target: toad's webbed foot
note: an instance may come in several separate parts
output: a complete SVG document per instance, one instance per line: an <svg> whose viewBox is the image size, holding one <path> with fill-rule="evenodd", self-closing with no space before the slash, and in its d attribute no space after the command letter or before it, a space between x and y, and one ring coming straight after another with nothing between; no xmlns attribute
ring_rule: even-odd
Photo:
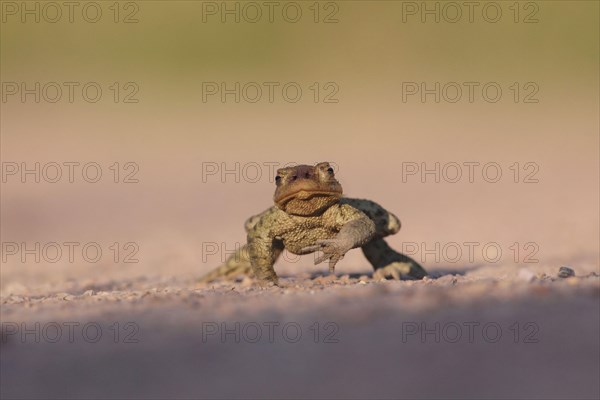
<svg viewBox="0 0 600 400"><path fill-rule="evenodd" d="M392 279L398 280L403 279L421 279L427 275L423 269L417 264L409 262L394 262L386 266L376 269L373 274L373 280Z"/></svg>
<svg viewBox="0 0 600 400"><path fill-rule="evenodd" d="M363 253L372 265L374 269L373 279L384 279L388 278L399 279L421 279L428 274L421 265L411 258L394 250L382 239L378 238L373 240L362 247Z"/></svg>
<svg viewBox="0 0 600 400"><path fill-rule="evenodd" d="M301 250L305 253L320 251L324 253L315 260L315 265L329 259L329 273L333 274L337 263L350 249L362 246L372 238L375 232L375 225L367 216L360 212L359 218L351 221L342 226L340 230L334 238L317 240L315 245L306 247Z"/></svg>
<svg viewBox="0 0 600 400"><path fill-rule="evenodd" d="M353 248L354 242L350 238L336 237L337 238L330 239L318 240L316 245L303 248L302 252L310 252L321 251L323 254L316 258L314 264L318 264L326 260L329 260L329 273L333 274L335 270L335 266L339 260L343 258L346 252Z"/></svg>

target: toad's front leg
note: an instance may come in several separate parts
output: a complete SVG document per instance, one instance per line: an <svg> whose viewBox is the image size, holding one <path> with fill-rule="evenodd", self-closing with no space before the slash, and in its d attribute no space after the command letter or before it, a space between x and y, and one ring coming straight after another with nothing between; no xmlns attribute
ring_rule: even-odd
<svg viewBox="0 0 600 400"><path fill-rule="evenodd" d="M252 269L256 278L262 286L279 286L278 278L274 270L274 265L275 261L284 248L282 242L273 238L265 237L258 235L252 235L251 232L248 236L248 252Z"/></svg>
<svg viewBox="0 0 600 400"><path fill-rule="evenodd" d="M334 238L330 239L317 240L315 245L306 247L301 250L304 252L309 252L320 251L324 253L315 260L315 265L329 259L329 273L333 274L335 270L335 266L339 260L343 258L346 252L353 248L360 247L370 241L375 232L375 226L373 222L365 216L348 222L342 226L340 230Z"/></svg>

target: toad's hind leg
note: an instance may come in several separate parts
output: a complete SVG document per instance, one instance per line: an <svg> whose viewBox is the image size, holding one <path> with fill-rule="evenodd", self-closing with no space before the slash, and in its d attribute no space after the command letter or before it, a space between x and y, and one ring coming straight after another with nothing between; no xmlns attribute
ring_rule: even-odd
<svg viewBox="0 0 600 400"><path fill-rule="evenodd" d="M217 267L207 274L198 279L198 283L208 283L221 278L228 279L233 279L240 275L245 275L252 276L253 274L252 269L248 255L247 245L244 245L228 258L224 263Z"/></svg>
<svg viewBox="0 0 600 400"><path fill-rule="evenodd" d="M248 276L254 279L255 275L250 260L248 250L248 246L244 245L227 259L224 263L205 275L198 279L197 283L209 283L218 279L223 279L232 280L241 275ZM283 247L274 247L273 254L274 259L277 259L283 250Z"/></svg>
<svg viewBox="0 0 600 400"><path fill-rule="evenodd" d="M200 278L198 279L197 283L208 283L220 279L227 279L231 280L238 276L243 275L251 277L255 275L253 271L249 256L247 243L242 246L235 252L222 264ZM275 207L271 207L263 212L247 219L244 225L245 231L248 232L253 229L256 224L265 216L274 212ZM276 248L274 251L274 260L278 257L282 250L282 248Z"/></svg>
<svg viewBox="0 0 600 400"><path fill-rule="evenodd" d="M421 279L428 275L424 268L411 258L394 250L381 238L375 238L363 246L362 249L365 256L374 268L373 279L384 279L390 277L396 279L406 278L413 279Z"/></svg>

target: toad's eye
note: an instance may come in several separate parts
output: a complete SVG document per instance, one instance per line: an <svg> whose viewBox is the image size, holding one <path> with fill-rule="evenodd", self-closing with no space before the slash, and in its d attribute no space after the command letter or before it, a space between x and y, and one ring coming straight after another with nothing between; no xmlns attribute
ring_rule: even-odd
<svg viewBox="0 0 600 400"><path fill-rule="evenodd" d="M335 174L334 173L334 171L332 167L329 167L327 170L327 172L331 175Z"/></svg>
<svg viewBox="0 0 600 400"><path fill-rule="evenodd" d="M276 184L279 185L281 182L281 176L276 176L275 179Z"/></svg>

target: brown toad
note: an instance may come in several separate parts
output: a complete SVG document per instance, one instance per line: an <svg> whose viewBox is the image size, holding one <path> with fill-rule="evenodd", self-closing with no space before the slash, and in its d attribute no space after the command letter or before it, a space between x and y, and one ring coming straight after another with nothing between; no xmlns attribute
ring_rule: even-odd
<svg viewBox="0 0 600 400"><path fill-rule="evenodd" d="M373 275L374 279L407 277L420 279L427 275L426 271L414 260L391 249L382 237L399 232L400 224L398 218L373 201L342 197L342 187L335 177L333 169L327 161L314 166L304 165L282 168L277 171L274 199L275 205L263 212L248 219L245 224L248 243L227 259L225 263L201 278L199 282L209 282L221 277L231 277L243 274L256 277L262 283L278 284L278 280L273 265L284 249L299 256L321 250L322 254L315 259L315 264L328 260L330 273L334 272L335 265L350 249L360 247L375 271Z"/></svg>

